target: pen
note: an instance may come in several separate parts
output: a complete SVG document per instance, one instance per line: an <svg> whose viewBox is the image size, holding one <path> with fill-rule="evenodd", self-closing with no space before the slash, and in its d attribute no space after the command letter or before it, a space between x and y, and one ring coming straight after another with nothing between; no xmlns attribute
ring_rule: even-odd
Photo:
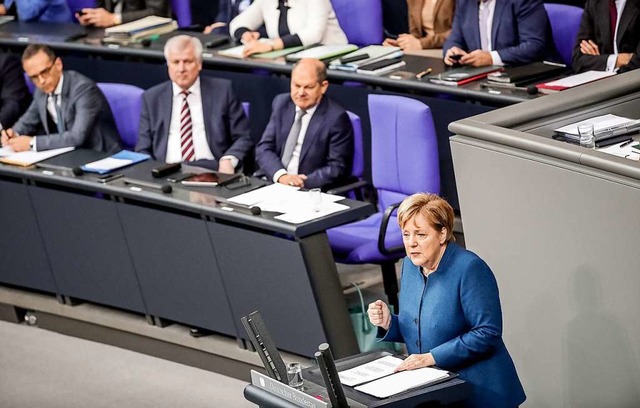
<svg viewBox="0 0 640 408"><path fill-rule="evenodd" d="M431 73L432 69L431 66L423 71L422 71L415 75L417 79L421 79L422 77Z"/></svg>
<svg viewBox="0 0 640 408"><path fill-rule="evenodd" d="M629 139L629 140L625 142L620 145L621 148L626 146L628 145L634 141L633 139Z"/></svg>

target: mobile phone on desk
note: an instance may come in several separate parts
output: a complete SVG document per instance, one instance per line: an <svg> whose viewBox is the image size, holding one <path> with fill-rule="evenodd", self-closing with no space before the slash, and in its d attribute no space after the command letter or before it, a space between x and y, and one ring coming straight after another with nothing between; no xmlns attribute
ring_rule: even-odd
<svg viewBox="0 0 640 408"><path fill-rule="evenodd" d="M189 173L184 173L172 175L168 177L167 176L167 181L171 183L177 183L187 179L195 175L194 174L194 173L187 172Z"/></svg>
<svg viewBox="0 0 640 408"><path fill-rule="evenodd" d="M123 173L114 173L112 174L107 174L99 175L97 179L99 183L107 183L114 180L124 177Z"/></svg>

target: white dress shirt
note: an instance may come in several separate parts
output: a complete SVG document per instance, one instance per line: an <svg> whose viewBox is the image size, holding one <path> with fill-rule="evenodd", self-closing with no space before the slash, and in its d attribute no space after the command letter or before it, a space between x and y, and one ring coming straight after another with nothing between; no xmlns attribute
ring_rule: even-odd
<svg viewBox="0 0 640 408"><path fill-rule="evenodd" d="M322 44L347 44L347 38L340 26L331 4L330 0L288 0L289 9L287 15L287 24L291 34L297 34L303 45ZM232 20L229 25L231 36L239 28L243 27L256 32L263 23L269 38L280 38L278 30L279 20L278 0L255 0L247 9Z"/></svg>
<svg viewBox="0 0 640 408"><path fill-rule="evenodd" d="M489 8L489 12L487 20L487 27L479 27L480 30L487 29L488 50L482 50L485 51L489 51L491 55L492 59L492 65L504 65L497 51L493 49L492 38L492 26L494 13L497 0L489 0L485 1L479 1L479 16L485 6Z"/></svg>
<svg viewBox="0 0 640 408"><path fill-rule="evenodd" d="M289 174L298 174L301 150L310 121L317 108L317 105L306 110L306 114L301 118L301 125L300 132L289 163L286 169L281 169L276 172L273 177L273 181L277 182L282 175ZM302 109L296 106L294 118L298 116L298 112Z"/></svg>

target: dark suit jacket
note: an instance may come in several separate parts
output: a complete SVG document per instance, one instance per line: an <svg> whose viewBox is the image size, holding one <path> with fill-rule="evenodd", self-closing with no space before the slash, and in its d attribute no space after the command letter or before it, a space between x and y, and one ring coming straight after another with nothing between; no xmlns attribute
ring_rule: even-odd
<svg viewBox="0 0 640 408"><path fill-rule="evenodd" d="M25 83L22 69L19 58L10 54L0 53L0 123L5 128L11 128L28 107L31 100L31 95Z"/></svg>
<svg viewBox="0 0 640 408"><path fill-rule="evenodd" d="M218 170L218 160L224 155L232 155L242 161L253 146L250 134L249 123L245 116L241 105L234 93L230 81L210 77L200 76L201 95L203 95L202 104L206 135L209 146L215 158L214 160L200 160L192 164ZM173 99L172 84L170 80L146 90L143 96L139 135L136 151L151 154L154 159L164 161L166 157L172 111Z"/></svg>
<svg viewBox="0 0 640 408"><path fill-rule="evenodd" d="M74 71L64 71L64 78L61 96L61 110L66 129L63 133L57 133L57 129L49 129L47 121L47 95L38 89L34 92L33 101L26 112L12 128L19 134L36 135L36 144L38 151L71 146L79 147L112 153L121 150L121 140L109 105L104 95L92 80ZM47 134L42 135L36 133L43 128Z"/></svg>
<svg viewBox="0 0 640 408"><path fill-rule="evenodd" d="M547 43L549 26L548 17L542 2L538 0L496 0L492 26L491 41L493 50L496 50L505 64L514 65L523 65L543 59L547 50ZM481 48L479 24L478 4L476 0L458 0L454 15L452 31L442 48L445 53L451 46L456 46L468 52Z"/></svg>
<svg viewBox="0 0 640 408"><path fill-rule="evenodd" d="M605 71L608 57L613 53L613 49L610 29L609 8L608 0L588 0L585 6L573 53L572 63L573 69L577 72L582 72L592 70ZM625 72L640 67L640 0L627 0L625 7L620 18L617 40L618 53L634 53L628 65L620 68L619 72ZM580 50L580 41L588 39L594 41L598 46L600 54L595 56L582 54Z"/></svg>
<svg viewBox="0 0 640 408"><path fill-rule="evenodd" d="M126 23L149 16L154 15L164 17L170 17L170 10L168 0L120 0L123 1L122 17L122 23ZM98 7L104 7L108 12L113 12L115 7L113 0L98 0Z"/></svg>
<svg viewBox="0 0 640 408"><path fill-rule="evenodd" d="M345 109L324 95L309 123L302 146L298 173L308 175L305 185L306 188L326 187L349 175L351 169L354 151L353 129ZM261 171L271 180L277 171L284 168L281 159L288 135L295 119L295 105L288 94L279 94L273 101L270 120L256 149L256 161Z"/></svg>

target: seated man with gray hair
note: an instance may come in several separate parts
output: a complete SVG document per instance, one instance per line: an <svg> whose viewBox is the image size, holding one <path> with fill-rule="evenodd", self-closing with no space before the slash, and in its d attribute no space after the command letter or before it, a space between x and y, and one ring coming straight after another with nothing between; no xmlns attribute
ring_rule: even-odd
<svg viewBox="0 0 640 408"><path fill-rule="evenodd" d="M150 154L155 160L164 161L168 163L185 162L225 173L234 173L253 146L250 135L249 124L241 105L234 93L230 81L200 75L202 68L202 44L197 38L186 35L180 35L170 39L166 44L164 50L170 80L149 89L143 95L139 135L136 151Z"/></svg>

